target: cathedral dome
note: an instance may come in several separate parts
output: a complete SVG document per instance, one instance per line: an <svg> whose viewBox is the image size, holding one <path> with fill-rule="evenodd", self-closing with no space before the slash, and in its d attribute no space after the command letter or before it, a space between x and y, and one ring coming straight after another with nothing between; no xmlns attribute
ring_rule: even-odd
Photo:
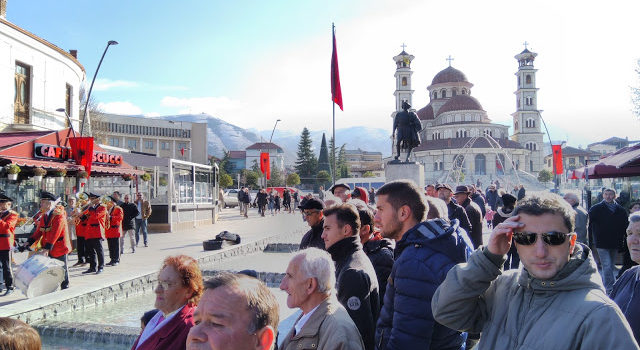
<svg viewBox="0 0 640 350"><path fill-rule="evenodd" d="M434 117L434 113L433 108L430 103L428 105L417 111L418 118L421 120L431 120L435 119Z"/></svg>
<svg viewBox="0 0 640 350"><path fill-rule="evenodd" d="M464 73L450 66L436 74L432 81L432 85L444 83L461 82L468 82L468 81Z"/></svg>
<svg viewBox="0 0 640 350"><path fill-rule="evenodd" d="M464 110L479 110L484 111L481 105L478 100L473 97L469 95L458 95L453 97L448 101L439 109L438 113L439 115L446 112Z"/></svg>

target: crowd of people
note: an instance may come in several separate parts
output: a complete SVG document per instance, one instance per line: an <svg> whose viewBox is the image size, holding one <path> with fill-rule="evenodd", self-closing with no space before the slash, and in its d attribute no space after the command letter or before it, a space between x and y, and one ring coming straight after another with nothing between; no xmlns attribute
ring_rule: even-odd
<svg viewBox="0 0 640 350"><path fill-rule="evenodd" d="M28 250L30 255L39 254L61 261L65 272L60 288L69 289L68 254L72 253L74 242L78 261L72 266L79 267L90 265L83 274L93 273L98 274L102 273L105 266L117 266L123 253L127 234L132 254L139 243L141 236L144 246L148 246L147 221L151 214L151 204L138 192L135 201L131 201L128 194L123 196L124 201L120 201L121 195L118 191L103 196L93 193L82 193L75 197L71 196L65 201L50 192L40 191L40 209L32 218L33 232L25 243L19 244L15 238L15 230L20 215L11 209L14 199L0 193L0 262L4 284L3 296L9 295L15 290L11 254L16 251L23 252ZM103 240L106 240L110 259L105 265Z"/></svg>
<svg viewBox="0 0 640 350"><path fill-rule="evenodd" d="M602 202L595 205L587 212L578 205L576 195L533 192L528 194L500 191L499 185L492 184L484 194L473 186L429 185L423 190L410 181L388 182L374 192L338 184L322 194L322 199L313 197L300 201L298 208L309 226L301 241L299 251L292 256L279 286L287 294L286 307L302 311L287 334L278 333L279 307L275 297L253 271L222 272L204 280L196 259L182 255L166 258L161 266L155 290L155 308L142 316L142 331L131 349L367 349L639 349L640 329L640 269L637 265L640 261L640 212L627 213L615 202L616 190L604 189ZM616 275L615 254L627 246L628 266ZM482 236L486 215L494 211L489 239Z"/></svg>

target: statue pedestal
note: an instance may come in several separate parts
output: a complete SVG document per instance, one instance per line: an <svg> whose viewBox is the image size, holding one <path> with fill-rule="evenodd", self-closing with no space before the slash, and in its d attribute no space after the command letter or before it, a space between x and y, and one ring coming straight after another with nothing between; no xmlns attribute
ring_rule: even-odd
<svg viewBox="0 0 640 350"><path fill-rule="evenodd" d="M389 182L397 180L410 180L414 182L420 189L424 188L425 184L424 166L422 164L413 162L407 163L395 161L390 161L385 166L385 170L386 182Z"/></svg>

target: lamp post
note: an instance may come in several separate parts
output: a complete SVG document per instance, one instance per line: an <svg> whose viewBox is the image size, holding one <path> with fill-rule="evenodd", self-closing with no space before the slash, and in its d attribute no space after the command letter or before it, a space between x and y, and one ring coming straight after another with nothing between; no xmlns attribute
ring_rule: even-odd
<svg viewBox="0 0 640 350"><path fill-rule="evenodd" d="M73 133L74 137L76 137L76 133L75 131L72 123L70 117L65 108L59 108L55 110L58 112L63 112L68 122Z"/></svg>
<svg viewBox="0 0 640 350"><path fill-rule="evenodd" d="M270 154L270 148L273 136L277 125L281 120L279 119L277 119L275 123L273 128L272 133L269 140L269 145L267 149L268 154ZM264 175L265 181L265 191L268 186L268 182L266 173L266 171ZM286 184L285 182L285 186L286 188Z"/></svg>
<svg viewBox="0 0 640 350"><path fill-rule="evenodd" d="M113 40L109 40L107 44L94 74L90 88L86 98L85 108L84 108L82 124L80 129L81 137L83 134L84 124L85 124L88 107L88 103L89 103L92 90L94 83L103 60L109 47L109 46L118 44L118 42Z"/></svg>

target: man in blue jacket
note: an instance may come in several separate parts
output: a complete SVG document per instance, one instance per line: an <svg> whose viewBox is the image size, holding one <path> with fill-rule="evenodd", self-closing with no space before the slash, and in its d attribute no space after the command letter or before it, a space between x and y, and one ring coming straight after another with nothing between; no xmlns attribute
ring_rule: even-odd
<svg viewBox="0 0 640 350"><path fill-rule="evenodd" d="M406 181L394 181L386 184L377 191L377 212L374 221L380 227L383 237L396 240L395 261L386 289L384 303L376 329L376 349L439 349L452 350L464 349L466 334L447 328L434 320L431 308L431 300L436 289L445 278L448 271L458 263L467 261L472 245L464 230L459 229L457 219L451 226L446 219L436 219L422 222L427 209L420 190L414 183Z"/></svg>

